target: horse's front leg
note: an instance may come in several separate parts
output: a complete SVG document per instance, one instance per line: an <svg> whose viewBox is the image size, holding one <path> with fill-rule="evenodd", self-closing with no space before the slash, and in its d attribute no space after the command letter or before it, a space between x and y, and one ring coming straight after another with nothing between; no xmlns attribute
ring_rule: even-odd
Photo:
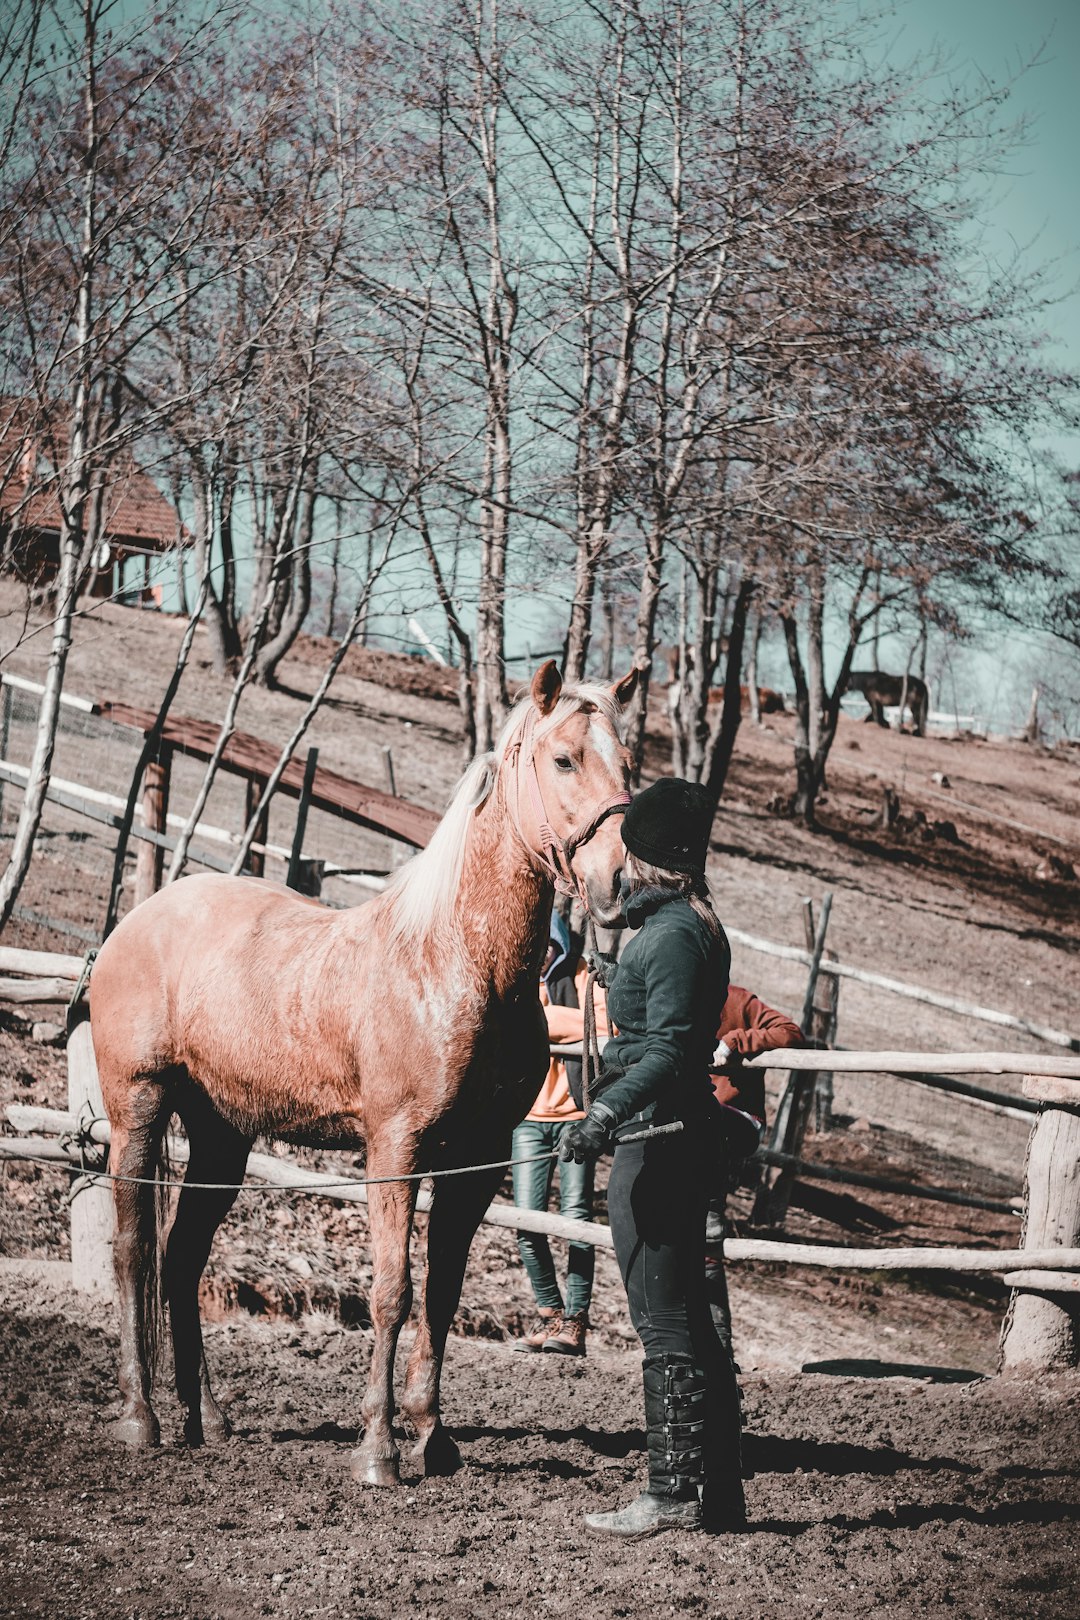
<svg viewBox="0 0 1080 1620"><path fill-rule="evenodd" d="M415 1182L396 1182L369 1188L369 1209L373 1262L373 1276L370 1305L374 1336L371 1365L362 1410L364 1433L360 1447L353 1453L351 1465L354 1478L366 1485L395 1485L399 1483L399 1453L392 1434L394 1363L399 1334L413 1302L409 1263L409 1241L416 1196ZM369 1156L368 1168L371 1175L393 1173Z"/></svg>
<svg viewBox="0 0 1080 1620"><path fill-rule="evenodd" d="M401 1409L415 1429L417 1438L409 1457L410 1471L431 1475L451 1473L462 1461L456 1445L441 1423L439 1413L440 1376L447 1335L457 1308L471 1241L504 1175L503 1169L437 1180L428 1224L427 1265L418 1327L408 1367ZM507 1142L478 1157L494 1159L509 1148Z"/></svg>

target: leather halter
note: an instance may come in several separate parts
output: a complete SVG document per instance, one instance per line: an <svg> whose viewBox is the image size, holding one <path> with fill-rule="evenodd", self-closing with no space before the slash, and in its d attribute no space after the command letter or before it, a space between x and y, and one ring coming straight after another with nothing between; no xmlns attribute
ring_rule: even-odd
<svg viewBox="0 0 1080 1620"><path fill-rule="evenodd" d="M589 911L586 887L573 870L572 861L576 851L591 839L605 820L612 814L625 809L631 802L631 794L623 791L602 802L586 822L561 838L554 830L547 814L536 768L533 744L536 718L536 708L530 708L519 739L512 747L519 760L523 754L526 781L533 810L538 823L541 849L533 851L552 878L557 892L579 899L587 915Z"/></svg>

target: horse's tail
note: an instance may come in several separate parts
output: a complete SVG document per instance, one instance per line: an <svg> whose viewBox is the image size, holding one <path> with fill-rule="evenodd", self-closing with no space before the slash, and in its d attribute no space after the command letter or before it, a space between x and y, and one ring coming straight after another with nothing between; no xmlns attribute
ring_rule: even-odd
<svg viewBox="0 0 1080 1620"><path fill-rule="evenodd" d="M166 1333L166 1308L163 1259L172 1206L173 1178L167 1131L171 1114L164 1109L151 1138L146 1132L134 1147L129 1138L127 1150L117 1159L110 1149L109 1169L113 1177L116 1214L114 1257L116 1281L121 1300L134 1299L135 1347L139 1364L153 1385L159 1352Z"/></svg>
<svg viewBox="0 0 1080 1620"><path fill-rule="evenodd" d="M164 1282L164 1248L172 1210L173 1166L169 1151L168 1117L146 1179L152 1184L139 1187L140 1223L147 1221L142 1261L135 1286L139 1290L141 1308L138 1313L142 1333L141 1358L150 1375L153 1387L161 1347L166 1337L166 1306Z"/></svg>

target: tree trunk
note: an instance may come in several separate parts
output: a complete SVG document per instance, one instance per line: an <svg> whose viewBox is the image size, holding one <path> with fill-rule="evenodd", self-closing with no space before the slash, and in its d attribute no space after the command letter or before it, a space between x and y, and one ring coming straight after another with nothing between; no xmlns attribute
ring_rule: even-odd
<svg viewBox="0 0 1080 1620"><path fill-rule="evenodd" d="M276 687L278 666L301 630L311 606L311 550L316 502L317 461L306 474L304 487L293 529L293 557L290 571L291 589L287 608L276 631L263 645L255 657L254 682L269 688Z"/></svg>
<svg viewBox="0 0 1080 1620"><path fill-rule="evenodd" d="M191 456L191 467L194 503L195 556L200 577L206 582L206 603L204 611L212 663L216 674L220 676L227 674L240 649L238 633L212 583L212 558L214 531L214 494L211 480L207 475L200 455L196 453Z"/></svg>
<svg viewBox="0 0 1080 1620"><path fill-rule="evenodd" d="M663 546L661 537L654 535L649 539L640 589L635 635L634 664L639 672L627 721L627 742L631 756L633 781L639 782L643 763L648 703L655 643L655 628L662 582Z"/></svg>
<svg viewBox="0 0 1080 1620"><path fill-rule="evenodd" d="M335 502L335 530L331 554L331 575L328 595L326 629L325 633L329 638L334 636L334 624L339 588L339 578L342 518L342 504L340 500Z"/></svg>
<svg viewBox="0 0 1080 1620"><path fill-rule="evenodd" d="M602 591L602 604L604 631L604 648L601 678L608 684L614 683L615 675L616 627L616 608L614 587L609 575L604 580Z"/></svg>
<svg viewBox="0 0 1080 1620"><path fill-rule="evenodd" d="M598 528L595 524L579 542L575 564L575 582L564 657L565 672L568 680L579 681L585 678L591 635L591 626L597 569L605 546L605 535L602 523Z"/></svg>
<svg viewBox="0 0 1080 1620"><path fill-rule="evenodd" d="M798 628L793 609L787 609L780 614L789 664L795 685L796 707L794 753L796 776L796 789L793 801L793 814L811 828L815 825L815 805L819 784L816 778L810 742L810 692L798 643Z"/></svg>
<svg viewBox="0 0 1080 1620"><path fill-rule="evenodd" d="M80 546L78 525L81 521L81 504L76 504L70 515L66 512L61 540L61 560L56 592L51 649L38 716L34 749L10 857L0 882L0 930L8 922L29 868L46 801L55 747L56 731L67 658L71 644L71 629L76 594L77 572Z"/></svg>
<svg viewBox="0 0 1080 1620"><path fill-rule="evenodd" d="M715 804L719 804L723 793L741 719L741 686L742 662L747 623L755 587L753 581L743 580L740 585L734 601L728 636L723 707L721 719L712 743L706 784Z"/></svg>
<svg viewBox="0 0 1080 1620"><path fill-rule="evenodd" d="M857 617L857 606L864 586L860 586L849 616L849 635L837 679L822 708L814 708L824 693L813 694L798 645L798 627L794 608L785 609L780 615L788 658L796 690L796 722L794 744L796 779L793 814L810 828L816 827L816 802L824 785L827 760L837 729L841 702L864 625ZM809 648L818 648L812 655L820 671L822 616L812 607L809 617L810 633Z"/></svg>
<svg viewBox="0 0 1080 1620"><path fill-rule="evenodd" d="M222 564L220 598L223 621L230 650L229 655L231 662L240 656L241 642L237 626L237 596L235 550L233 535L233 517L237 484L237 468L231 458L225 462L220 478L218 503L220 516L219 531L219 542Z"/></svg>
<svg viewBox="0 0 1080 1620"><path fill-rule="evenodd" d="M355 640L362 648L368 645L369 625L371 606L371 592L365 590L363 600L363 607ZM372 580L374 539L370 526L365 537L365 582Z"/></svg>
<svg viewBox="0 0 1080 1620"><path fill-rule="evenodd" d="M176 560L177 610L180 615L187 617L189 612L185 567L184 525L181 516L182 487L179 475L174 463L170 479L170 493L176 521L175 534Z"/></svg>
<svg viewBox="0 0 1080 1620"><path fill-rule="evenodd" d="M752 627L750 634L746 671L749 701L750 717L755 726L761 726L761 717L758 663L758 656L762 625L762 613L760 607L753 614Z"/></svg>
<svg viewBox="0 0 1080 1620"><path fill-rule="evenodd" d="M34 748L9 861L0 880L0 930L7 924L29 869L46 801L55 748L57 724L76 599L87 493L90 446L87 441L93 361L94 309L94 282L98 244L96 229L96 186L98 153L96 66L96 9L90 0L84 0L83 11L85 57L83 195L81 230L81 254L75 312L76 368L70 425L69 456L61 494L60 552L50 653L39 710Z"/></svg>
<svg viewBox="0 0 1080 1620"><path fill-rule="evenodd" d="M820 751L823 715L825 707L824 652L824 585L821 568L817 566L810 570L810 593L807 620L807 657L806 666L809 692L808 737L811 754L816 757Z"/></svg>
<svg viewBox="0 0 1080 1620"><path fill-rule="evenodd" d="M489 451L490 495L487 505L477 621L476 653L477 659L476 708L477 745L482 752L493 749L508 708L504 655L505 595L510 488L510 436L501 368L496 379L496 396Z"/></svg>
<svg viewBox="0 0 1080 1620"><path fill-rule="evenodd" d="M870 668L876 672L880 671L880 619L876 617L870 640ZM881 569L877 568L874 575L876 601L880 602L881 596Z"/></svg>

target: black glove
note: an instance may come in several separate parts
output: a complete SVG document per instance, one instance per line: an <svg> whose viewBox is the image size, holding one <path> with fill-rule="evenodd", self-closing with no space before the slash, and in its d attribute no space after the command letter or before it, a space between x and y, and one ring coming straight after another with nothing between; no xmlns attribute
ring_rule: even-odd
<svg viewBox="0 0 1080 1620"><path fill-rule="evenodd" d="M619 964L615 958L597 953L590 953L587 959L587 969L600 987L606 990L611 988L617 974Z"/></svg>
<svg viewBox="0 0 1080 1620"><path fill-rule="evenodd" d="M559 1156L562 1161L584 1164L594 1160L611 1148L611 1132L617 1121L613 1112L600 1103L595 1103L584 1119L574 1122L563 1135L560 1145Z"/></svg>

